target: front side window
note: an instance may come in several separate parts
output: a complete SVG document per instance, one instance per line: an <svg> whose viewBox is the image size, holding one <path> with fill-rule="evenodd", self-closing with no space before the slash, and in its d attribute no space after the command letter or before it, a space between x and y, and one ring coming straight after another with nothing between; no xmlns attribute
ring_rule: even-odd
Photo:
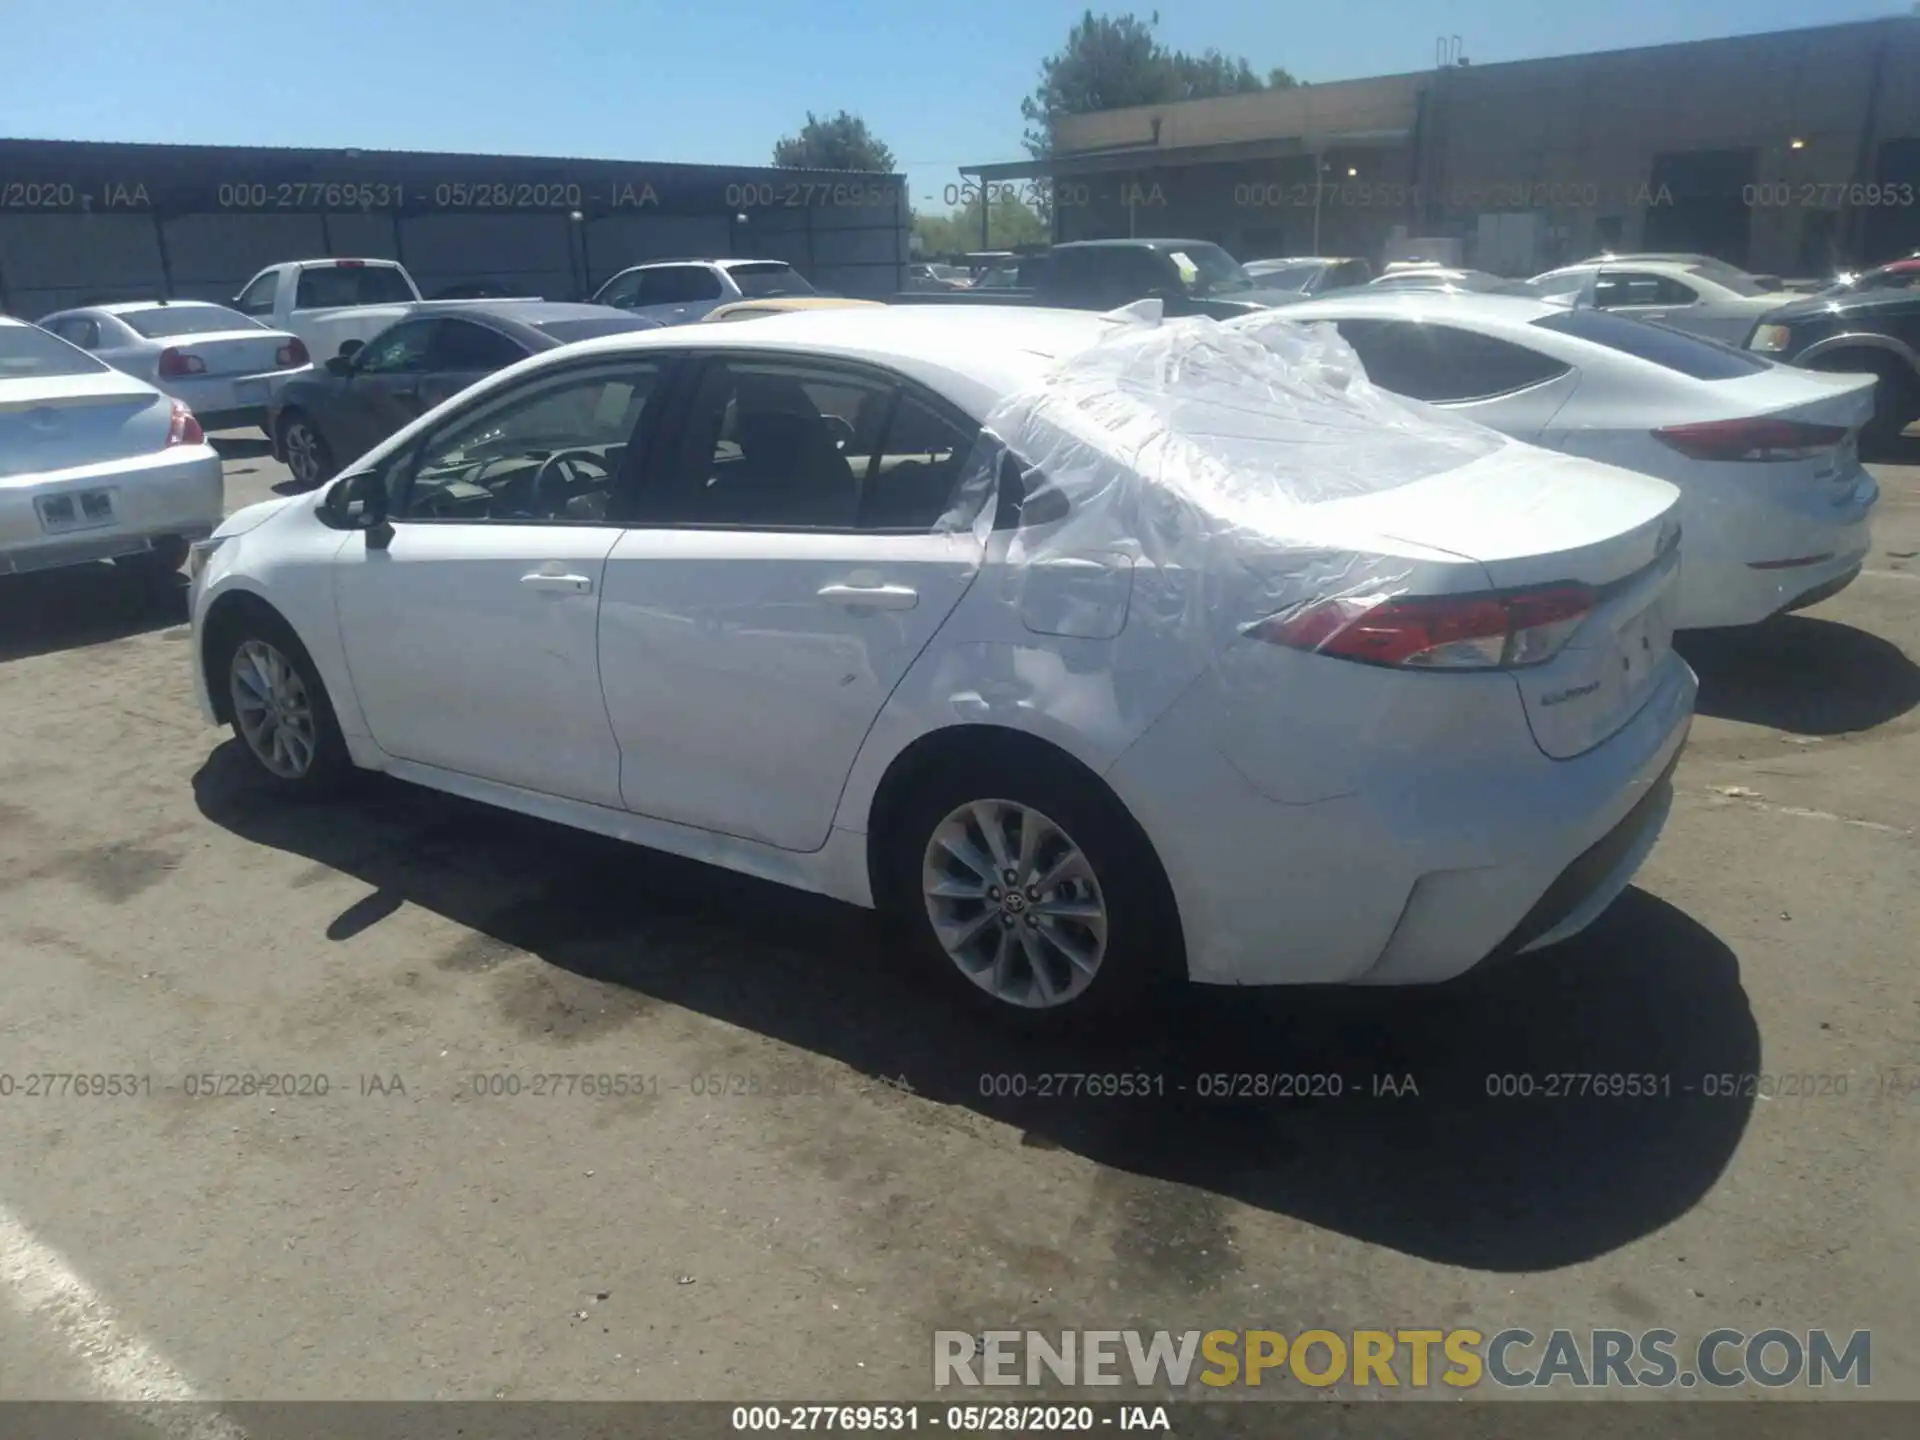
<svg viewBox="0 0 1920 1440"><path fill-rule="evenodd" d="M237 300L236 309L250 316L267 315L272 312L277 291L278 277L274 272L258 276Z"/></svg>
<svg viewBox="0 0 1920 1440"><path fill-rule="evenodd" d="M633 270L617 276L610 280L594 298L594 303L625 308L637 304L645 271Z"/></svg>
<svg viewBox="0 0 1920 1440"><path fill-rule="evenodd" d="M394 519L513 523L598 523L606 518L614 485L658 377L658 366L649 362L625 362L589 373L547 377L485 403L478 413L457 418L429 438L392 472L390 508Z"/></svg>
<svg viewBox="0 0 1920 1440"><path fill-rule="evenodd" d="M354 355L354 369L364 375L423 373L431 368L429 362L438 322L429 320L409 320L392 326L374 337Z"/></svg>
<svg viewBox="0 0 1920 1440"><path fill-rule="evenodd" d="M447 319L439 322L429 363L431 369L436 371L489 373L516 363L530 353L517 342L494 330L466 320Z"/></svg>
<svg viewBox="0 0 1920 1440"><path fill-rule="evenodd" d="M1546 355L1500 339L1446 325L1371 319L1338 321L1337 328L1359 357L1370 380L1383 390L1430 403L1460 403L1506 395L1566 374L1571 367Z"/></svg>
<svg viewBox="0 0 1920 1440"><path fill-rule="evenodd" d="M637 297L634 303L644 306L678 303L687 298L681 277L684 267L672 266L658 266L641 271L638 278L639 284Z"/></svg>
<svg viewBox="0 0 1920 1440"><path fill-rule="evenodd" d="M862 481L871 469L894 394L892 385L834 368L731 358L710 363L684 421L679 456L657 486L640 499L640 523L659 525L720 525L760 529L845 529L857 524Z"/></svg>

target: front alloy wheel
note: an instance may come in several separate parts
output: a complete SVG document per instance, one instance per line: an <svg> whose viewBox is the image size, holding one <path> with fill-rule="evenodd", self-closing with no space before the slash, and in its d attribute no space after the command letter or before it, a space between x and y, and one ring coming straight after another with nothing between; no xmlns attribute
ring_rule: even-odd
<svg viewBox="0 0 1920 1440"><path fill-rule="evenodd" d="M302 781L312 768L318 746L317 720L313 700L298 670L282 652L263 638L248 638L235 648L230 668L230 691L237 728L257 760L272 774L286 781Z"/></svg>
<svg viewBox="0 0 1920 1440"><path fill-rule="evenodd" d="M1008 800L990 798L955 808L934 830L923 857L922 889L929 922L947 956L972 983L999 1001L1026 1009L1052 1009L1073 1003L1093 982L1106 955L1109 911L1089 858L1060 825L1036 809Z"/></svg>
<svg viewBox="0 0 1920 1440"><path fill-rule="evenodd" d="M286 424L283 441L288 469L297 481L309 487L320 484L326 478L330 463L324 440L306 419L296 418Z"/></svg>

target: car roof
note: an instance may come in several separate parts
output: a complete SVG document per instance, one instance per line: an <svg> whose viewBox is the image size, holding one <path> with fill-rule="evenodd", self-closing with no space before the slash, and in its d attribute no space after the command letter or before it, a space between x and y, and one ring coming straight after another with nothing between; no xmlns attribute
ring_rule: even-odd
<svg viewBox="0 0 1920 1440"><path fill-rule="evenodd" d="M710 265L725 269L748 264L775 264L792 268L790 262L770 257L679 257L642 262L625 268L629 271L673 265Z"/></svg>
<svg viewBox="0 0 1920 1440"><path fill-rule="evenodd" d="M137 315L144 310L233 310L232 305L223 305L217 300L117 300L105 305L83 305L76 308L84 310L97 310L104 315Z"/></svg>
<svg viewBox="0 0 1920 1440"><path fill-rule="evenodd" d="M470 317L535 326L572 319L603 319L628 313L614 307L581 302L515 301L504 297L497 299L480 298L452 303L440 302L431 310L410 318Z"/></svg>
<svg viewBox="0 0 1920 1440"><path fill-rule="evenodd" d="M806 310L766 316L749 326L678 326L582 341L568 352L638 353L666 349L687 349L783 352L874 363L903 373L933 387L981 419L997 400L1037 378L1054 360L1087 348L1123 323L1092 312L1015 306L882 306Z"/></svg>
<svg viewBox="0 0 1920 1440"><path fill-rule="evenodd" d="M1566 312L1564 308L1529 296L1434 290L1373 290L1369 287L1339 292L1289 305L1277 313L1307 322L1317 316L1411 320L1455 318L1479 318L1519 325Z"/></svg>
<svg viewBox="0 0 1920 1440"><path fill-rule="evenodd" d="M1188 247L1211 246L1214 242L1190 238L1110 238L1067 242L1051 247L1055 250L1107 248L1137 248L1166 249Z"/></svg>

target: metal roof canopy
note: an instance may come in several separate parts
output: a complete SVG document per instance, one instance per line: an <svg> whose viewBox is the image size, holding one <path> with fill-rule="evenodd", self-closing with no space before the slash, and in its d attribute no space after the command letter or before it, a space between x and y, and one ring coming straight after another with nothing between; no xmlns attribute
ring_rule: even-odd
<svg viewBox="0 0 1920 1440"><path fill-rule="evenodd" d="M1334 151L1394 148L1411 142L1411 129L1393 129L1230 142L1186 147L1169 147L1146 144L1070 153L1042 159L960 167L960 173L983 182L1126 171L1161 167L1309 157Z"/></svg>

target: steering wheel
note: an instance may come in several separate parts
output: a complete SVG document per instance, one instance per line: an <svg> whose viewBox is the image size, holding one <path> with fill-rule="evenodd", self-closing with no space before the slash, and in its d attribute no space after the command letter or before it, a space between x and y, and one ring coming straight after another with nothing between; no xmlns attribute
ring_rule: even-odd
<svg viewBox="0 0 1920 1440"><path fill-rule="evenodd" d="M570 499L596 482L606 482L612 478L612 467L599 451L584 448L555 451L541 463L532 481L532 506L537 513L559 516ZM560 492L553 501L548 498L549 487L556 487Z"/></svg>
<svg viewBox="0 0 1920 1440"><path fill-rule="evenodd" d="M828 414L821 417L835 441L837 446L843 449L852 444L856 436L855 426L842 416Z"/></svg>

